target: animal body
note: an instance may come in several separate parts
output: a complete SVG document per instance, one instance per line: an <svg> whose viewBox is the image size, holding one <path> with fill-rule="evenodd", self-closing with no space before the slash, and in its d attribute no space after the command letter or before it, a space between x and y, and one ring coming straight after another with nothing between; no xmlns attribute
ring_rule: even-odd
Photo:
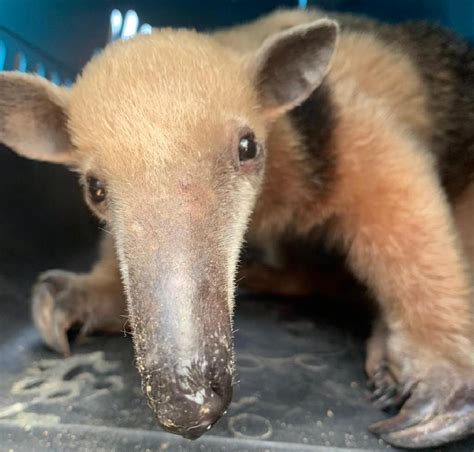
<svg viewBox="0 0 474 452"><path fill-rule="evenodd" d="M268 262L242 269L250 286L275 284L274 290L289 294L305 290L302 277L285 258L281 244L294 240L309 244L321 237L345 254L351 272L369 288L379 306L379 316L368 344L366 368L380 406L401 405L399 414L370 427L389 443L410 448L437 445L469 435L474 429L473 277L474 155L474 52L470 46L443 29L422 24L388 26L347 16L324 19L321 11L279 11L250 24L206 35L191 31L166 29L109 46L89 63L70 92L32 75L0 73L0 140L25 157L65 164L80 173L87 202L112 232L103 239L101 258L88 275L54 270L41 275L33 291L33 316L42 337L53 349L69 354L66 332L74 324L82 324L84 332L122 330L127 312L145 394L163 428L190 438L198 437L220 418L231 400L233 359L231 327L238 257L244 239L267 250Z"/></svg>

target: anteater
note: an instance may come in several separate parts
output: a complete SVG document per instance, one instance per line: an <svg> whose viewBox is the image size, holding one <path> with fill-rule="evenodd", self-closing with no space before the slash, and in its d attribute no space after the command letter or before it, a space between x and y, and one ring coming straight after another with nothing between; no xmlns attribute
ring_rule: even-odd
<svg viewBox="0 0 474 452"><path fill-rule="evenodd" d="M437 445L466 436L474 430L473 276L474 258L474 51L468 44L440 27L414 23L390 26L351 16L326 17L325 12L280 11L250 24L213 34L167 29L110 45L90 62L71 89L60 88L39 77L12 72L0 74L0 140L23 156L63 164L80 173L86 201L111 232L103 239L102 256L88 275L54 270L41 275L33 291L33 318L45 342L60 352L69 353L66 333L72 324L82 323L84 332L122 330L127 311L145 394L163 429L191 438L199 437L223 415L231 399L233 374L232 319L239 254L244 240L276 255L281 240L311 243L321 238L344 254L353 275L369 288L381 310L368 346L366 368L380 406L401 405L400 414L370 427L391 444L408 447ZM275 283L291 280L292 263L280 261L254 266L249 281L273 275Z"/></svg>

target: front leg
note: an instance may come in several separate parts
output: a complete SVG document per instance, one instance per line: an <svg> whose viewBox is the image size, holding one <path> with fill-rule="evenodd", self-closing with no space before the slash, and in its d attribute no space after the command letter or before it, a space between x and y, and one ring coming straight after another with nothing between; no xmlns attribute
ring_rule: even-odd
<svg viewBox="0 0 474 452"><path fill-rule="evenodd" d="M471 281L449 207L441 188L430 155L422 150L414 141L393 129L385 122L372 129L367 122L362 129L366 135L358 140L353 136L341 148L339 166L340 179L335 199L337 222L334 232L347 251L349 265L357 276L370 288L378 302L386 327L383 362L398 384L405 401L398 416L374 425L372 430L390 443L402 447L425 447L437 445L463 437L474 432L474 367L473 322ZM373 363L368 363L373 373L381 371Z"/></svg>
<svg viewBox="0 0 474 452"><path fill-rule="evenodd" d="M102 241L100 258L90 273L80 274L59 270L51 270L40 275L33 289L33 320L43 340L54 350L65 355L70 355L70 348L67 336L67 332L73 327L77 326L81 328L80 334L84 335L99 331L113 333L124 330L126 322L126 303L120 278L118 266L111 238L107 236Z"/></svg>

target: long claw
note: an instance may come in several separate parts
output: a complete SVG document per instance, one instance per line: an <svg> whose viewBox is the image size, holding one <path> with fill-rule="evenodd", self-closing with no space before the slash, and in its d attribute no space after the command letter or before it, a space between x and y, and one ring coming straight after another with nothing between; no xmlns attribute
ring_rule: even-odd
<svg viewBox="0 0 474 452"><path fill-rule="evenodd" d="M421 419L420 417L407 412L402 411L397 415L388 419L383 420L375 423L369 426L369 431L379 436L388 434L392 432L401 430L415 425L419 423Z"/></svg>
<svg viewBox="0 0 474 452"><path fill-rule="evenodd" d="M83 315L81 309L76 300L71 292L71 273L60 271L50 271L40 276L33 290L32 299L33 303L32 307L34 323L39 331L41 336L48 346L55 351L65 356L69 356L71 352L67 334L68 330L76 323L81 323Z"/></svg>
<svg viewBox="0 0 474 452"><path fill-rule="evenodd" d="M399 398L399 392L397 388L392 386L387 389L380 397L376 398L372 398L374 404L377 408L384 409L392 407L397 406Z"/></svg>
<svg viewBox="0 0 474 452"><path fill-rule="evenodd" d="M55 317L54 331L55 333L54 349L61 354L66 357L71 355L70 345L68 340L67 333L71 326L71 322L66 319L63 312L59 312Z"/></svg>
<svg viewBox="0 0 474 452"><path fill-rule="evenodd" d="M40 283L36 285L33 291L33 320L43 339L49 347L58 352L62 352L58 347L57 339L58 333L56 327L54 305L55 307L55 301L51 292L47 284Z"/></svg>
<svg viewBox="0 0 474 452"><path fill-rule="evenodd" d="M392 445L397 447L412 448L417 448L434 447L449 442L459 440L469 435L474 433L474 412L463 416L439 415L427 421L399 431L385 434L381 434L381 438Z"/></svg>
<svg viewBox="0 0 474 452"><path fill-rule="evenodd" d="M406 398L406 395L392 374L388 365L383 361L368 381L368 385L372 392L370 399L374 404L377 407L385 410L390 408L399 407Z"/></svg>
<svg viewBox="0 0 474 452"><path fill-rule="evenodd" d="M44 342L53 350L67 357L71 354L70 343L89 335L95 331L112 332L122 331L124 322L123 315L124 311L120 292L117 292L115 282L111 285L109 280L104 282L101 276L97 278L92 274L81 274L60 270L51 270L40 275L33 289L32 296L32 313L34 322ZM69 333L72 329L79 333L72 338Z"/></svg>
<svg viewBox="0 0 474 452"><path fill-rule="evenodd" d="M433 447L461 439L474 433L474 390L472 376L465 373L456 373L453 370L452 379L442 381L446 384L435 384L439 377L433 380L426 379L410 387L406 385L402 392L410 393L399 414L394 417L378 422L369 427L370 431L378 435L388 443L397 447L414 448Z"/></svg>
<svg viewBox="0 0 474 452"><path fill-rule="evenodd" d="M381 383L384 379L385 376L387 372L387 368L386 365L382 364L379 367L372 376L368 379L367 384L369 388L373 390L377 388Z"/></svg>
<svg viewBox="0 0 474 452"><path fill-rule="evenodd" d="M374 401L375 401L383 396L390 390L390 386L387 384L385 383L381 385L376 387L376 389L374 389L371 396L371 400Z"/></svg>

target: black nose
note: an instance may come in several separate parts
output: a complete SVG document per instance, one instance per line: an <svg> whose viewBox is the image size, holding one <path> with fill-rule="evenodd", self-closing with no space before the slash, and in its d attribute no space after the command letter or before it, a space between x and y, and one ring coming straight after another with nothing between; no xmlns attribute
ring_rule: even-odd
<svg viewBox="0 0 474 452"><path fill-rule="evenodd" d="M192 371L183 375L175 374L169 379L161 373L151 375L145 379L147 381L145 391L150 405L157 415L158 421L162 428L169 432L180 435L188 439L196 439L209 430L224 414L232 398L232 379L229 372L223 373L217 377L206 379L201 378Z"/></svg>
<svg viewBox="0 0 474 452"><path fill-rule="evenodd" d="M198 438L211 428L222 416L227 408L231 399L232 387L230 386L225 396L217 393L213 391L208 399L203 402L196 419L190 418L182 420L187 421L189 426L182 432L176 431L175 433L181 434L185 438L193 440Z"/></svg>

